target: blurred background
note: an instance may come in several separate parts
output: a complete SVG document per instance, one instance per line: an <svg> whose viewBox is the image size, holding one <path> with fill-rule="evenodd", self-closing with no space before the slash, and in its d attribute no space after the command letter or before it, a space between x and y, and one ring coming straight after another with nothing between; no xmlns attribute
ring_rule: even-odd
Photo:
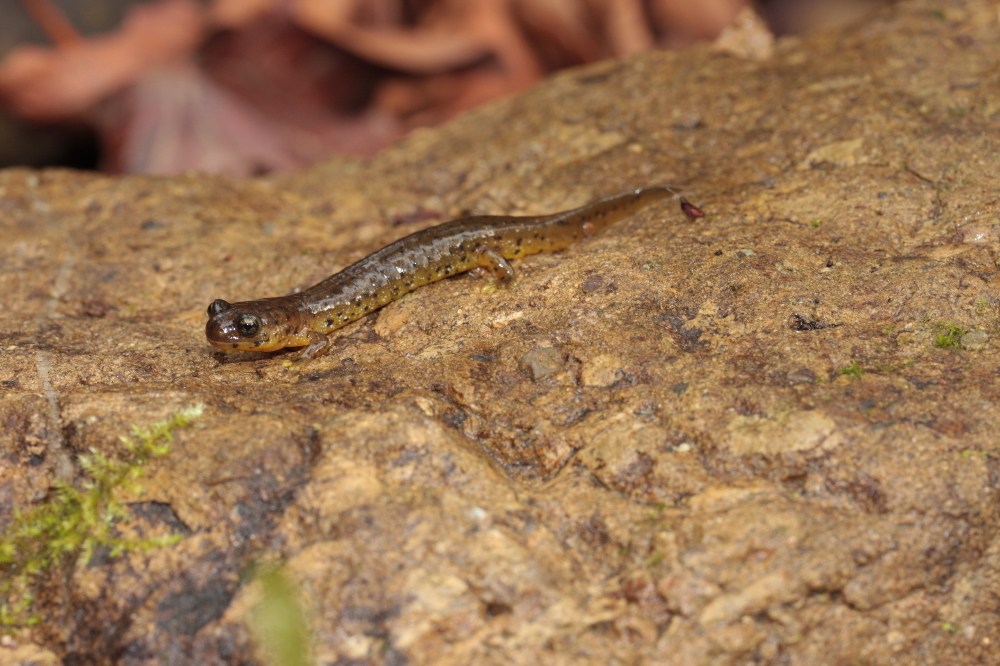
<svg viewBox="0 0 1000 666"><path fill-rule="evenodd" d="M797 34L857 19L886 0L587 0L14 0L0 0L0 166L66 166L117 173L172 173L194 169L236 176L286 172L335 154L369 157L416 127L433 126L479 104L519 92L558 69L657 48L684 48L696 42L715 39L747 5L753 7L775 35Z"/></svg>

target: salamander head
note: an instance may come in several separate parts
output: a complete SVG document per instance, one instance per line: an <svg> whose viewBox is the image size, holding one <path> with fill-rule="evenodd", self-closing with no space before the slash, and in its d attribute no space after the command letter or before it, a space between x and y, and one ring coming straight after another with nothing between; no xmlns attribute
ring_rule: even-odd
<svg viewBox="0 0 1000 666"><path fill-rule="evenodd" d="M288 306L269 303L265 301L254 301L231 304L218 298L208 306L209 320L206 325L206 336L210 344L220 349L228 350L273 351L289 346L306 345L310 341L303 333L300 312Z"/></svg>

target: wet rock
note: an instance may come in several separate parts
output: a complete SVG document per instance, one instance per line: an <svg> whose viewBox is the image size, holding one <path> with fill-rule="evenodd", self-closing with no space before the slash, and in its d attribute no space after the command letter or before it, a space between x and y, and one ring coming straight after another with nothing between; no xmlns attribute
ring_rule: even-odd
<svg viewBox="0 0 1000 666"><path fill-rule="evenodd" d="M739 416L732 419L727 428L730 434L730 442L733 451L740 454L755 453L774 453L792 451L804 451L816 448L830 449L840 444L843 439L837 435L837 426L835 421L821 411L815 410L806 410L797 412L781 414L774 418L762 417L757 415Z"/></svg>
<svg viewBox="0 0 1000 666"><path fill-rule="evenodd" d="M582 385L594 387L605 387L610 386L621 379L624 375L621 362L617 357L612 355L603 354L594 357L584 362L581 372L580 380Z"/></svg>
<svg viewBox="0 0 1000 666"><path fill-rule="evenodd" d="M697 459L681 452L672 452L673 442L668 432L661 427L623 419L598 433L589 446L577 454L580 463L592 470L595 476L608 486L643 502L672 501L697 493L704 488L707 478L703 467Z"/></svg>
<svg viewBox="0 0 1000 666"><path fill-rule="evenodd" d="M581 290L585 293L595 292L605 286L605 280L603 276L599 274L593 274L586 278L581 285Z"/></svg>
<svg viewBox="0 0 1000 666"><path fill-rule="evenodd" d="M718 596L709 603L700 614L698 620L704 626L722 622L734 622L745 615L758 613L770 607L789 603L801 597L804 592L783 572L777 571L766 575L754 581L739 591Z"/></svg>
<svg viewBox="0 0 1000 666"><path fill-rule="evenodd" d="M995 125L1000 99L975 73L993 71L1000 34L995 3L968 0L937 7L895 2L866 23L778 42L769 61L713 56L708 45L681 52L656 51L558 74L523 95L472 111L442 128L415 133L370 161L334 160L288 177L235 181L193 174L153 179L17 169L0 172L0 294L0 526L49 498L57 481L85 482L78 452L122 456L121 436L196 401L206 405L204 418L174 437L171 453L148 464L141 495L125 498L133 520L115 525L129 539L180 535L177 545L74 563L41 580L36 600L43 622L11 637L71 663L247 663L264 661L246 623L262 593L246 574L259 561L284 562L308 618L310 652L320 663L420 664L538 664L945 663L964 666L994 663L1000 624L994 591L1000 575L1000 519L996 499L1000 391L990 359L936 348L940 321L993 338L999 288L993 219L1000 166ZM571 208L608 194L662 181L677 181L706 216L689 222L674 202L662 202L561 252L515 258L516 286L492 291L472 275L442 279L335 333L328 356L288 366L289 352L224 354L204 342L205 307L215 299L240 300L294 293L435 219L408 214L541 214Z"/></svg>
<svg viewBox="0 0 1000 666"><path fill-rule="evenodd" d="M978 351L986 348L988 343L989 335L984 331L971 331L961 336L960 341L962 348L972 351Z"/></svg>
<svg viewBox="0 0 1000 666"><path fill-rule="evenodd" d="M539 381L557 374L562 371L565 364L562 354L555 347L540 347L527 351L521 358L520 363L521 367L528 371L533 381Z"/></svg>
<svg viewBox="0 0 1000 666"><path fill-rule="evenodd" d="M58 666L63 663L56 654L35 644L19 644L15 641L10 641L8 645L0 646L0 666Z"/></svg>
<svg viewBox="0 0 1000 666"><path fill-rule="evenodd" d="M816 374L810 369L805 367L801 367L789 371L786 376L789 383L792 384L808 384L816 382Z"/></svg>
<svg viewBox="0 0 1000 666"><path fill-rule="evenodd" d="M863 146L863 139L857 138L849 140L836 142L819 147L809 153L799 168L806 168L823 164L828 164L836 166L854 166L867 160Z"/></svg>
<svg viewBox="0 0 1000 666"><path fill-rule="evenodd" d="M707 604L721 593L721 588L712 582L693 576L668 575L657 583L657 589L667 601L670 609L687 617L692 617L699 613Z"/></svg>

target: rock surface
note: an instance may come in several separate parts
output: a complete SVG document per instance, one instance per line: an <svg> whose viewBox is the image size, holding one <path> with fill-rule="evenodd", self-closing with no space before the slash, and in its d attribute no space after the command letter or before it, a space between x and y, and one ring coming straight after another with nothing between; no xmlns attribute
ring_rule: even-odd
<svg viewBox="0 0 1000 666"><path fill-rule="evenodd" d="M172 453L152 464L130 529L183 533L177 546L92 561L50 581L37 602L45 620L0 646L0 664L37 652L70 664L230 664L263 659L245 623L258 593L246 574L253 562L281 560L301 591L316 664L995 664L1000 660L1000 443L1000 364L988 348L936 346L940 327L997 335L1000 167L1000 28L995 2L903 2L851 28L777 42L765 61L742 60L701 47L682 53L658 52L563 73L521 97L479 110L437 130L417 133L371 162L331 162L289 178L238 182L198 175L156 179L13 170L0 173L0 424L0 523L45 497L56 478L80 479L76 456L90 448L115 455L119 435L191 403L204 402L207 416L177 435ZM285 367L285 353L223 355L204 341L205 306L216 297L238 300L292 292L420 227L465 213L539 213L566 209L606 194L652 183L679 183L708 216L688 223L673 204L649 209L566 251L516 261L517 287L490 293L466 275L426 287L341 331L331 353L303 367Z"/></svg>

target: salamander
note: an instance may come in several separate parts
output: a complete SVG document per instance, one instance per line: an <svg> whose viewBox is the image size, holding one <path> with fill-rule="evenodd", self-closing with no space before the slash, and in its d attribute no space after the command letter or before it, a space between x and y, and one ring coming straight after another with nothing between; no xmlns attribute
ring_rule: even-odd
<svg viewBox="0 0 1000 666"><path fill-rule="evenodd" d="M328 352L330 333L424 285L476 268L492 273L498 286L511 286L515 273L507 261L536 253L563 249L583 237L587 237L651 204L670 197L679 197L682 211L690 220L704 213L668 187L652 186L601 199L573 210L543 216L473 216L447 222L407 235L306 290L290 295L236 303L218 299L209 304L206 336L211 345L224 350L275 351L287 347L303 347L294 358L311 359Z"/></svg>

